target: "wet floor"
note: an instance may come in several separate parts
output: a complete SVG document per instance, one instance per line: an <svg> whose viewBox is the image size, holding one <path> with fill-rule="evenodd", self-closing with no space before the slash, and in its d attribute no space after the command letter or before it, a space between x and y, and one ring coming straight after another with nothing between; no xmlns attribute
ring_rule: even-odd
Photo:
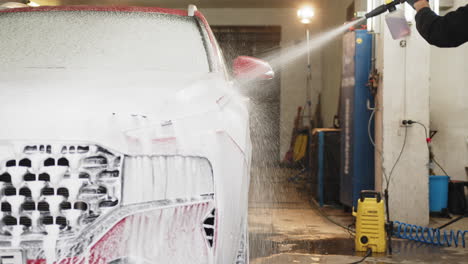
<svg viewBox="0 0 468 264"><path fill-rule="evenodd" d="M249 217L250 239L250 255L252 264L301 263L350 263L361 260L366 252L358 253L354 252L354 239L347 230L334 224L323 216L324 214L334 221L345 227L353 222L353 218L338 207L326 207L320 211L310 202L306 183L291 183L287 179L294 175L297 171L282 169L256 169L254 174L251 186ZM403 240L393 240L393 256L374 254L362 263L468 263L468 249L460 248L444 248ZM454 227L468 229L468 220L463 220ZM433 224L446 221L446 219L434 219Z"/></svg>

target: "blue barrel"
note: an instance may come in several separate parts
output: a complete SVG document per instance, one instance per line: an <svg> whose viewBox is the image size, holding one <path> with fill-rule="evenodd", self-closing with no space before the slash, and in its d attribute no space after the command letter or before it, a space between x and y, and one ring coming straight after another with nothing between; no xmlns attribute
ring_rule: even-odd
<svg viewBox="0 0 468 264"><path fill-rule="evenodd" d="M448 192L449 176L429 176L429 202L430 212L441 212L443 209L448 208Z"/></svg>

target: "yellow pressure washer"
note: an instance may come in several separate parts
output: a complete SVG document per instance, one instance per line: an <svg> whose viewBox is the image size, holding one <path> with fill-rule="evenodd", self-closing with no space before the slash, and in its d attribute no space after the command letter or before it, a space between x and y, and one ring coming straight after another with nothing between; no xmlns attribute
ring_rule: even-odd
<svg viewBox="0 0 468 264"><path fill-rule="evenodd" d="M360 192L360 199L358 200L357 211L353 210L353 214L356 218L355 250L359 252L365 252L370 250L375 253L385 253L387 249L387 242L385 212L385 206L380 193L375 191L369 191L365 190Z"/></svg>

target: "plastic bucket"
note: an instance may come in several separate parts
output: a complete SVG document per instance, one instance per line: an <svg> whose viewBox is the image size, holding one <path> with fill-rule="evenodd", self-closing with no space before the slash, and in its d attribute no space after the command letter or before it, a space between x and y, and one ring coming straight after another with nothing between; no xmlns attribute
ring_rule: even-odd
<svg viewBox="0 0 468 264"><path fill-rule="evenodd" d="M429 176L429 202L430 212L440 212L444 209L448 208L448 192L449 176Z"/></svg>

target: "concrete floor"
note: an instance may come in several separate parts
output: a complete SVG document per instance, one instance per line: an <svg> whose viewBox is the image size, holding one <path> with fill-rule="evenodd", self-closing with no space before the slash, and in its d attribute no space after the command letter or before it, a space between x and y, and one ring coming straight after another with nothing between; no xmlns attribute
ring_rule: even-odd
<svg viewBox="0 0 468 264"><path fill-rule="evenodd" d="M354 253L354 245L353 238L346 229L341 228L327 220L310 202L305 183L291 183L286 180L297 172L285 169L255 169L253 175L249 202L250 254L252 264L301 263L350 263L361 260L364 253ZM392 256L374 255L362 263L468 263L468 249L460 248L440 248L402 240L393 240L394 253ZM353 218L340 208L326 207L321 211L334 221L346 226L353 222ZM468 219L455 224L452 228L460 228L468 230ZM433 219L430 224L435 226L447 221L447 219Z"/></svg>

